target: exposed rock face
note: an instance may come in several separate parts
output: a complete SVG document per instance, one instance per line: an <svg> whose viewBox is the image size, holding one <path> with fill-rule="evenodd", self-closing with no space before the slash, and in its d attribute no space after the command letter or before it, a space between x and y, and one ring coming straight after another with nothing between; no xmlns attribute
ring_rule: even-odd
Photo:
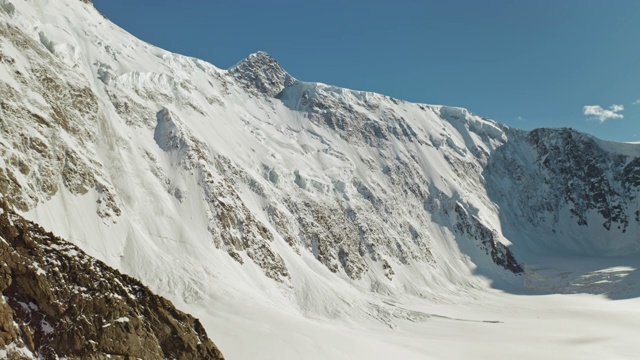
<svg viewBox="0 0 640 360"><path fill-rule="evenodd" d="M255 94L263 94L269 97L273 97L280 93L284 88L293 84L296 80L284 70L271 56L264 52L259 52L252 54L232 68L230 70L230 74L247 89Z"/></svg>
<svg viewBox="0 0 640 360"><path fill-rule="evenodd" d="M0 20L0 65L13 75L12 81L0 81L0 130L4 136L4 141L0 142L0 155L7 167L0 170L0 190L7 201L22 211L31 209L41 202L48 200L64 187L73 194L86 194L90 189L100 193L95 212L103 218L115 220L121 213L118 200L103 168L95 159L96 128L99 121L97 97L89 85L87 79L55 58L56 50L53 44L40 32L39 42L28 36L19 28ZM3 53L3 49L19 48L25 62L17 61L13 56ZM40 100L29 99L22 94L36 92ZM79 145L83 148L82 153L76 151Z"/></svg>
<svg viewBox="0 0 640 360"><path fill-rule="evenodd" d="M199 321L175 309L169 301L154 294L137 280L125 275L86 255L81 250L15 214L2 202L0 213L0 352L9 358L67 359L126 359L133 358L156 359L223 359L222 354L208 338Z"/></svg>
<svg viewBox="0 0 640 360"><path fill-rule="evenodd" d="M455 211L457 218L455 229L459 234L469 236L481 243L481 247L485 254L490 256L494 263L516 274L520 274L524 272L523 268L516 260L512 252L505 246L496 240L497 234L496 230L492 231L488 228L476 217L471 215L465 210L461 204L456 204Z"/></svg>
<svg viewBox="0 0 640 360"><path fill-rule="evenodd" d="M242 262L241 258L236 252L241 251L246 251L248 257L263 269L267 276L277 281L284 282L289 278L288 271L281 257L270 249L269 243L273 240L273 235L252 214L243 203L236 190L224 181L220 181L216 173L222 173L227 177L250 183L247 175L240 169L235 166L225 157L213 157L205 150L206 146L190 133L187 128L166 108L157 113L158 124L155 129L154 136L156 142L161 149L171 154L176 164L186 171L192 172L202 189L207 207L208 229L216 246L226 251L237 261ZM255 190L260 192L260 187Z"/></svg>
<svg viewBox="0 0 640 360"><path fill-rule="evenodd" d="M556 244L561 248L570 248L594 255L618 255L631 254L640 250L640 246L637 242L637 232L640 227L640 206L637 201L640 190L640 154L635 145L607 143L570 129L536 129L529 132L512 131L509 143L493 154L485 174L491 184L489 188L494 200L507 212L515 211L520 228L536 228L541 236L544 232L555 234L558 239L570 238Z"/></svg>
<svg viewBox="0 0 640 360"><path fill-rule="evenodd" d="M633 199L633 193L627 194L620 185L623 180L623 171L629 161L628 157L620 154L609 154L597 145L593 139L567 129L556 130L542 129L537 129L530 132L527 136L528 143L532 145L537 154L536 165L545 172L545 184L550 186L549 191L563 201L572 204L571 212L579 225L588 225L586 215L589 210L596 210L603 218L602 226L609 230L614 223L624 233L629 225L629 219L624 208L629 199Z"/></svg>

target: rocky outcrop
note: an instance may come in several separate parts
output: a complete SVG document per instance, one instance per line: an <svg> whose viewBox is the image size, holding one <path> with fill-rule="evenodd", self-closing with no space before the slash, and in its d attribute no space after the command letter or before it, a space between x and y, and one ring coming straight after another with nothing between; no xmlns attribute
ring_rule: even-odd
<svg viewBox="0 0 640 360"><path fill-rule="evenodd" d="M206 145L199 141L166 107L156 114L158 122L154 135L155 141L162 150L171 154L175 160L175 164L195 176L202 190L207 207L208 229L216 246L224 250L238 262L243 263L242 257L237 252L244 251L251 260L263 269L268 277L284 283L289 279L289 273L283 259L271 249L270 244L273 240L273 235L251 212L241 200L236 190L220 178L219 173L224 174L226 179L232 178L250 184L251 182L247 174L223 156L214 157L206 149ZM256 183L254 191L261 191Z"/></svg>
<svg viewBox="0 0 640 360"><path fill-rule="evenodd" d="M274 97L281 92L284 88L293 84L296 80L284 70L271 56L264 52L258 52L250 55L245 59L230 69L230 74L249 91L257 95L263 94L269 97Z"/></svg>
<svg viewBox="0 0 640 360"><path fill-rule="evenodd" d="M460 203L455 204L455 212L457 220L454 229L460 235L469 236L478 242L480 247L486 254L490 256L494 263L515 274L520 274L524 272L523 268L516 260L512 252L505 246L496 239L497 232L491 230L486 226L476 217L468 213Z"/></svg>
<svg viewBox="0 0 640 360"><path fill-rule="evenodd" d="M6 72L12 74L12 81L0 80L0 131L3 135L0 145L0 158L5 165L0 171L0 189L6 201L22 211L33 209L39 203L49 200L64 188L73 194L81 195L94 190L97 194L96 213L105 220L115 221L121 214L120 203L102 165L95 161L95 144L98 140L99 100L82 74L71 69L55 57L56 50L44 34L40 32L39 41L30 37L16 26L0 21L0 64ZM20 49L26 60L26 64L5 53L3 49ZM38 102L23 94L39 93ZM84 149L80 152L74 151L79 147Z"/></svg>
<svg viewBox="0 0 640 360"><path fill-rule="evenodd" d="M556 192L563 198L564 202L572 204L571 212L579 225L588 225L586 213L590 210L596 210L604 219L602 226L609 230L614 224L625 231L629 224L629 219L624 208L627 198L619 186L624 166L628 161L626 156L619 154L610 154L599 147L593 139L568 129L561 129L556 131L548 129L537 129L530 132L527 137L527 141L534 147L538 155L537 164L547 174L545 183L549 184L552 191Z"/></svg>
<svg viewBox="0 0 640 360"><path fill-rule="evenodd" d="M503 218L512 212L515 221L510 221L514 229L514 233L525 228L533 229L538 234L546 233L537 242L547 239L557 239L554 243L558 248L596 255L604 254L614 256L638 252L637 232L640 227L640 211L637 200L640 189L640 159L637 146L629 144L611 144L567 128L559 129L536 129L528 132L512 131L509 135L509 142L492 154L484 175L488 182L488 189L493 201L501 207Z"/></svg>
<svg viewBox="0 0 640 360"><path fill-rule="evenodd" d="M154 294L140 282L111 268L87 255L79 249L15 214L6 203L1 203L0 216L0 354L13 359L59 359L126 359L133 358L156 359L223 359L222 355L206 334L204 329L198 320L178 310L167 300Z"/></svg>

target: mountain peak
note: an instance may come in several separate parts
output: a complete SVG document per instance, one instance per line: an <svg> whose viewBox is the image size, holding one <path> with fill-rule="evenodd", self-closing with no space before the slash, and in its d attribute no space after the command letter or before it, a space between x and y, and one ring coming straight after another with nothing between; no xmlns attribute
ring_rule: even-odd
<svg viewBox="0 0 640 360"><path fill-rule="evenodd" d="M294 83L295 79L282 68L278 62L267 53L262 51L251 54L234 66L229 70L230 74L249 90L255 93L264 94L270 97L274 97L286 87Z"/></svg>
<svg viewBox="0 0 640 360"><path fill-rule="evenodd" d="M251 54L247 56L248 57L244 60L253 59L263 59L273 61L275 61L267 52L263 51L258 51L256 52Z"/></svg>
<svg viewBox="0 0 640 360"><path fill-rule="evenodd" d="M272 57L266 52L262 51L258 51L250 54L245 58L232 67L231 70L244 66L249 65L266 65L278 67L284 71L273 57Z"/></svg>

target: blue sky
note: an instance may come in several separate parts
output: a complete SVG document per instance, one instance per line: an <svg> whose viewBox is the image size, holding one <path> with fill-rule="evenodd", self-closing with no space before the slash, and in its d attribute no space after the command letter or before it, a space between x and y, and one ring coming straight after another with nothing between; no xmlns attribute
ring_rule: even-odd
<svg viewBox="0 0 640 360"><path fill-rule="evenodd" d="M303 81L316 81L361 90L374 91L409 101L465 107L476 113L519 128L530 129L538 127L572 127L604 139L622 141L640 141L640 1L636 0L394 0L315 0L214 0L169 1L165 0L94 0L96 7L117 24L141 39L171 51L204 59L221 68L228 68L253 52L263 50L269 53L293 76Z"/></svg>

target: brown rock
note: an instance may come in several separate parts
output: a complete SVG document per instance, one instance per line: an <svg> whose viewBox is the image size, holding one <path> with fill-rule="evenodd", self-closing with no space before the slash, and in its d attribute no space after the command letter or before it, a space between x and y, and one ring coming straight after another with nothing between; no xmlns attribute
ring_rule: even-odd
<svg viewBox="0 0 640 360"><path fill-rule="evenodd" d="M137 280L123 274L88 256L79 249L15 214L5 203L0 203L0 284L0 350L11 344L31 351L35 357L46 359L68 358L73 359L129 359L137 358L152 359L223 359L222 355L207 335L198 320L176 309L169 301L154 294ZM24 359L24 355L14 351L8 355L10 359Z"/></svg>

